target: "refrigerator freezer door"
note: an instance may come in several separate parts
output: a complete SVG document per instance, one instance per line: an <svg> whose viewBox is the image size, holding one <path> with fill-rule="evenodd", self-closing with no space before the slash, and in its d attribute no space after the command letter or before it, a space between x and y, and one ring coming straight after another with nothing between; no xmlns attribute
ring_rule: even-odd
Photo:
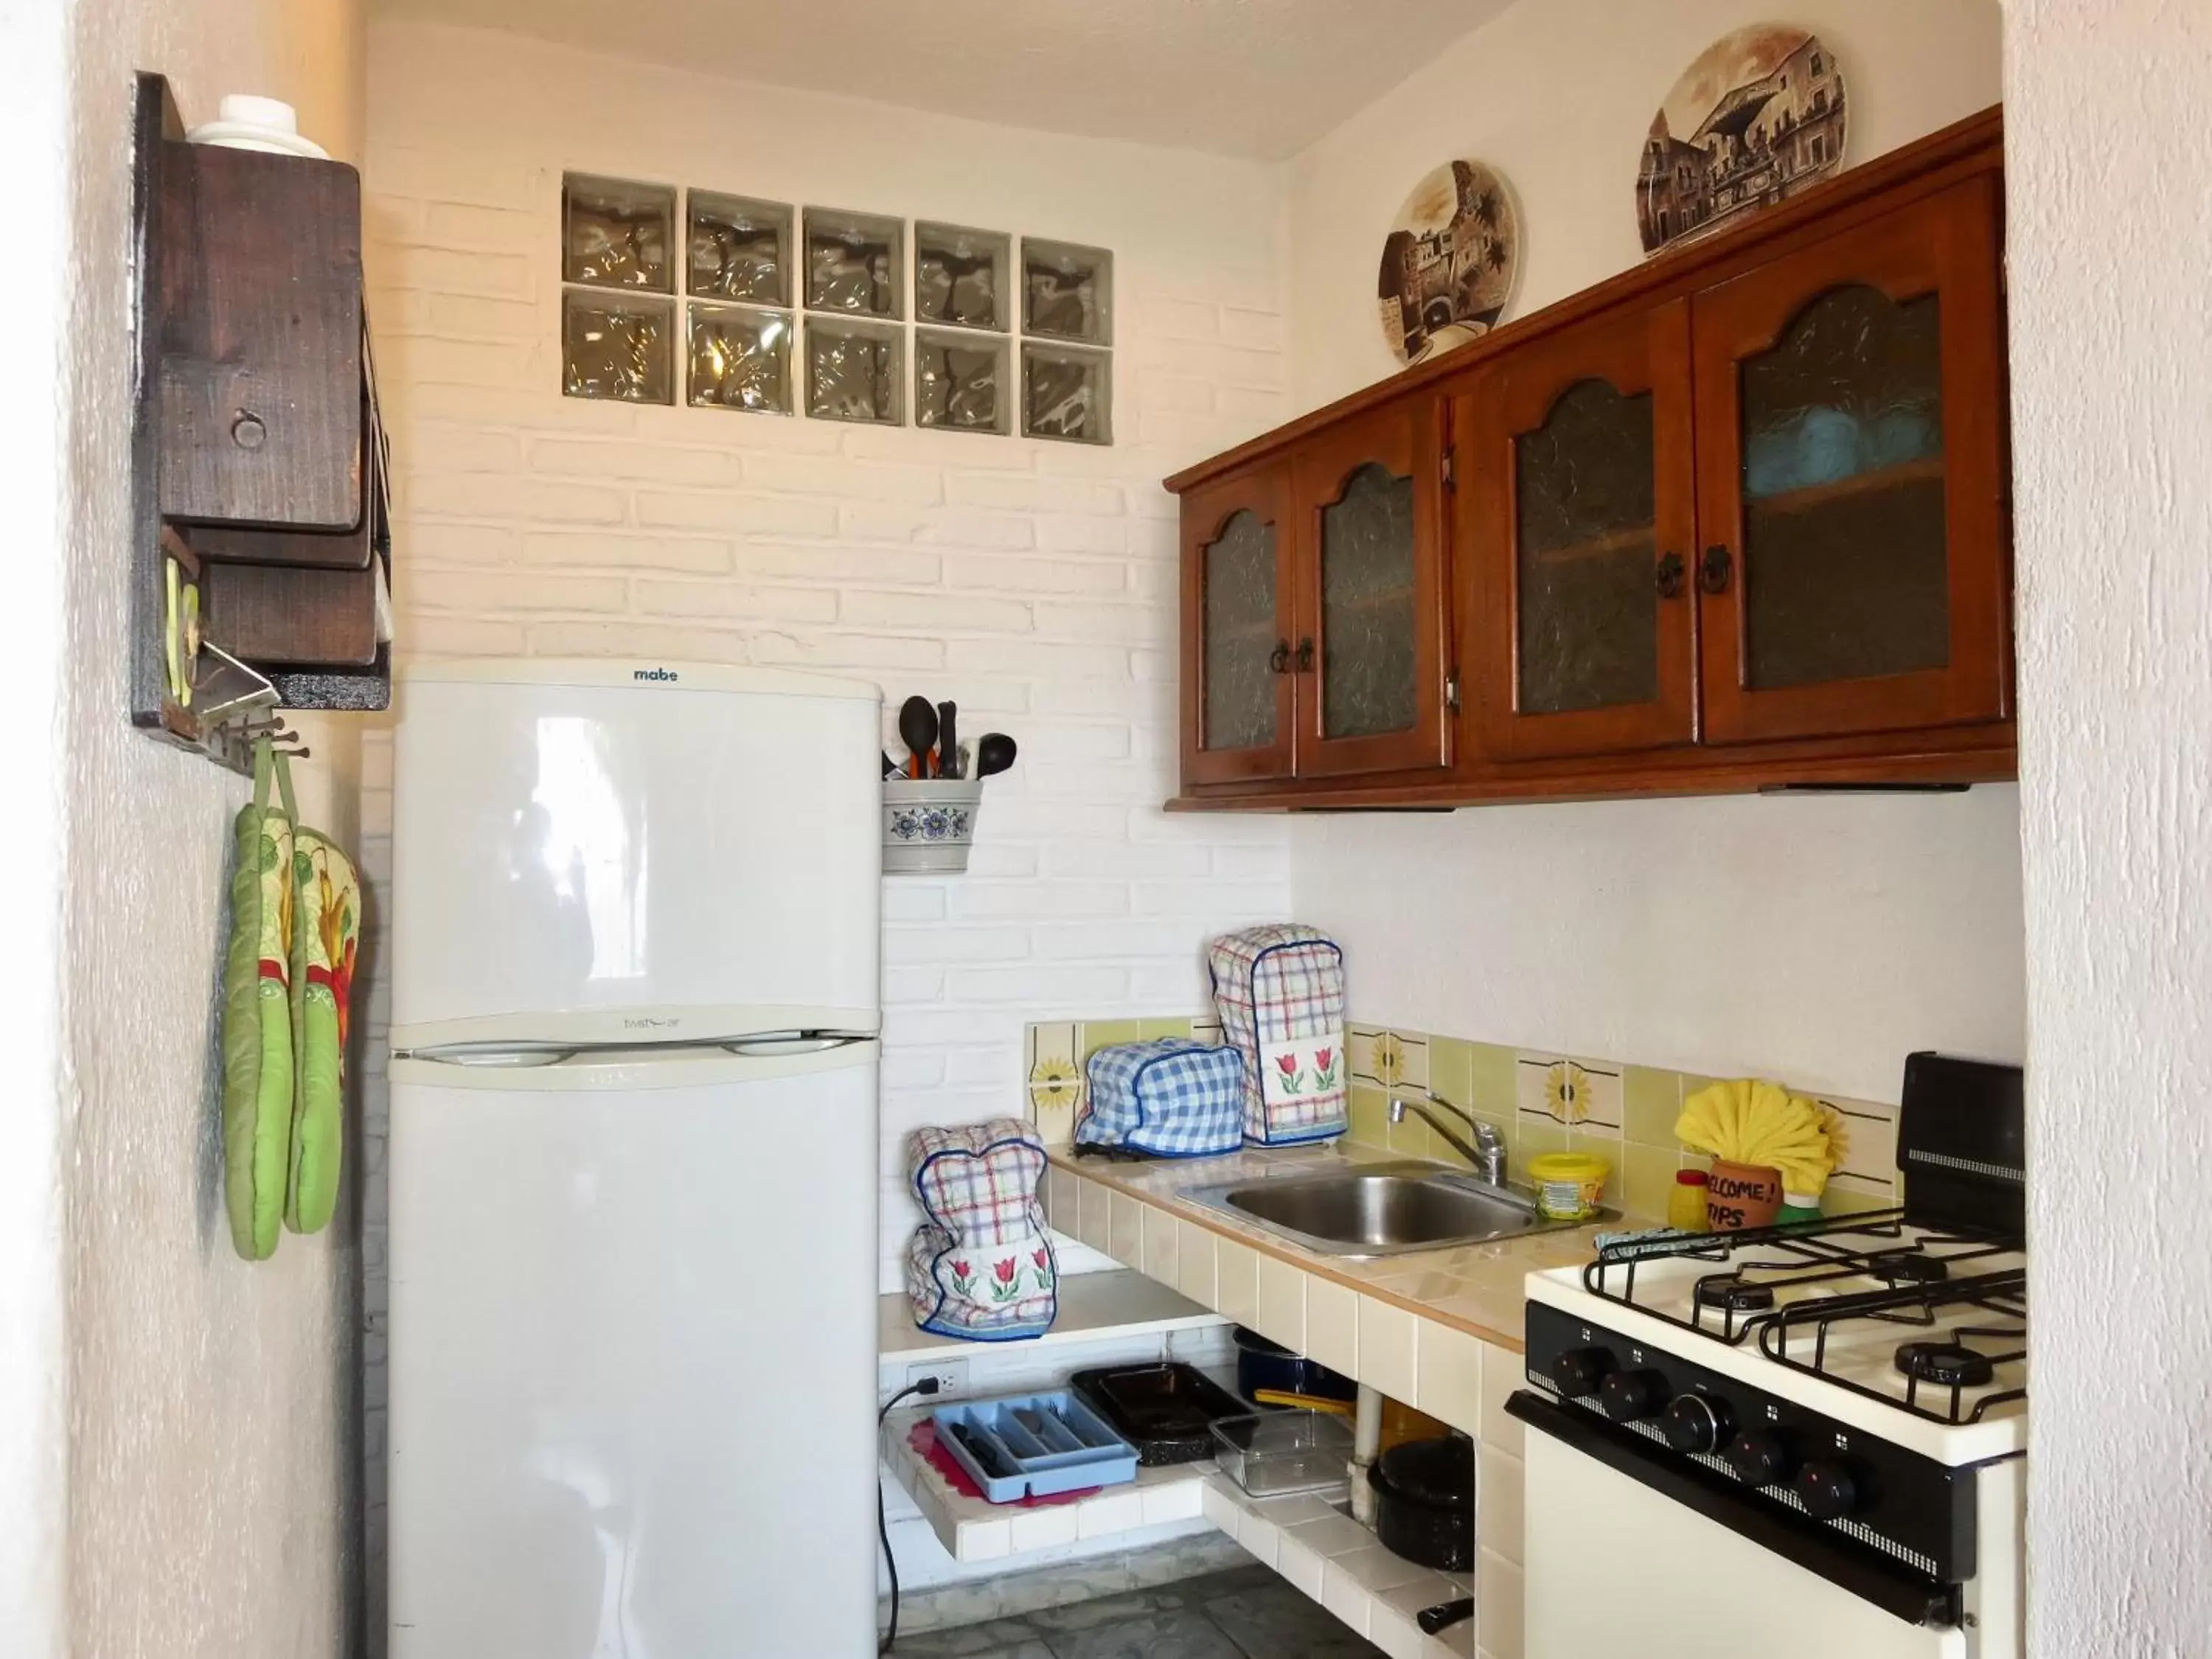
<svg viewBox="0 0 2212 1659"><path fill-rule="evenodd" d="M603 663L501 661L422 666L402 674L396 744L392 1045L404 1051L465 1042L683 1041L786 1029L878 1030L881 700L874 686L771 671Z"/></svg>
<svg viewBox="0 0 2212 1659"><path fill-rule="evenodd" d="M502 1072L396 1061L391 1086L390 1659L683 1659L693 1656L865 1659L875 1645L876 1044L753 1061L695 1054Z"/></svg>

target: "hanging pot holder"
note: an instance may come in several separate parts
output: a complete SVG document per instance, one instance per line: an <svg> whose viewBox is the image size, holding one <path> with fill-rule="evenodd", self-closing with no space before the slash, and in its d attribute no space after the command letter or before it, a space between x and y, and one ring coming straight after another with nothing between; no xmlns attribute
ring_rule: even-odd
<svg viewBox="0 0 2212 1659"><path fill-rule="evenodd" d="M288 762L264 738L254 748L254 796L234 819L230 930L224 962L222 1036L226 1204L234 1248L248 1261L265 1260L276 1249L289 1184L295 1087L293 1018L289 991L292 910L295 808ZM283 805L268 805L272 772Z"/></svg>
<svg viewBox="0 0 2212 1659"><path fill-rule="evenodd" d="M313 1233L327 1224L335 1208L342 1167L343 1107L350 993L360 932L361 892L356 871L346 854L319 831L303 826L295 833L291 864L296 888L291 957L291 1000L297 1044L289 1174L284 1224L295 1233Z"/></svg>

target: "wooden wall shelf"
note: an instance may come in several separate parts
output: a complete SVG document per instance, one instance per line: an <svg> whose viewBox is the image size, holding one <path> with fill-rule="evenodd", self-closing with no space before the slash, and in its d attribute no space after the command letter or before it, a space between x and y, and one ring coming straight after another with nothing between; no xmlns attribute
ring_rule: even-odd
<svg viewBox="0 0 2212 1659"><path fill-rule="evenodd" d="M246 723L281 724L274 708L383 708L390 703L390 647L380 623L390 577L389 455L377 408L362 298L360 176L341 162L191 143L165 78L137 76L133 138L134 319L139 366L132 436L131 719L142 728L242 767ZM241 672L255 684L242 702L231 697Z"/></svg>

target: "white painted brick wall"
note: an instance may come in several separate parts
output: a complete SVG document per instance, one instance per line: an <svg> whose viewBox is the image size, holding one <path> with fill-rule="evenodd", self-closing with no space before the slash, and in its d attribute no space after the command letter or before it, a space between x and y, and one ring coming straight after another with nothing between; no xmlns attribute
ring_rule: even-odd
<svg viewBox="0 0 2212 1659"><path fill-rule="evenodd" d="M405 651L416 654L604 654L800 666L875 680L895 707L910 691L959 701L964 733L1004 728L1020 740L1021 763L989 787L969 873L886 882L883 1122L880 1182L885 1289L914 1218L901 1177L901 1142L911 1127L1019 1109L1024 1021L1042 1017L1188 1013L1202 1002L1201 945L1213 933L1287 912L1289 841L1281 820L1170 817L1158 809L1175 785L1176 519L1159 478L1285 416L1280 285L1273 234L1228 246L1174 202L1085 234L1082 201L1035 195L977 222L1109 241L1116 250L1115 425L1121 441L1106 449L697 410L635 408L560 397L557 203L563 165L802 199L805 181L738 172L680 150L641 155L633 139L531 138L531 75L486 76L483 94L437 100L418 88L459 51L502 59L524 46L461 33L380 26L375 37L366 204L370 313L397 466L395 597ZM386 1231L383 1065L372 1058L364 1081L370 1559L381 1561ZM380 904L390 872L389 734L373 737L365 762L363 864L373 893L365 1014L372 1056L388 1041L388 932ZM1156 196L1142 154L1103 145L1084 151L1097 188ZM860 184L812 198L923 216L948 210ZM619 107L629 69L594 64L593 100Z"/></svg>

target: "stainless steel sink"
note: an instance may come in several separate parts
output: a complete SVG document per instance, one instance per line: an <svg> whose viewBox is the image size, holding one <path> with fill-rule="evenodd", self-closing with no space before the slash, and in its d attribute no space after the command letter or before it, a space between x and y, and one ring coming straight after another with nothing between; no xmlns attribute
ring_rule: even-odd
<svg viewBox="0 0 2212 1659"><path fill-rule="evenodd" d="M1396 1255L1522 1237L1589 1224L1545 1219L1526 1196L1436 1164L1416 1161L1350 1166L1324 1174L1283 1176L1194 1188L1178 1195L1268 1231L1319 1254L1362 1258ZM1617 1218L1613 1212L1601 1212L1598 1219Z"/></svg>

